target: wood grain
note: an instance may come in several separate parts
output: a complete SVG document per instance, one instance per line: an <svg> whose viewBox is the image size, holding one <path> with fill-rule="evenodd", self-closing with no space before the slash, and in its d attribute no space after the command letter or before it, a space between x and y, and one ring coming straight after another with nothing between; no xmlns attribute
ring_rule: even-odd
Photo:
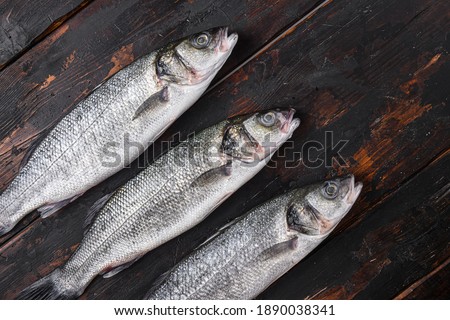
<svg viewBox="0 0 450 320"><path fill-rule="evenodd" d="M266 20L247 21L241 32L258 44L244 54L240 50L224 71L230 71L243 60L247 62L211 90L187 112L128 170L124 170L93 189L53 217L34 220L0 247L0 298L14 298L19 291L66 261L81 240L84 216L89 206L106 192L113 190L140 171L144 164L165 149L161 144L179 133L177 140L230 116L277 107L295 107L302 122L292 139L270 165L222 205L201 224L148 254L127 270L109 279L96 278L82 297L89 299L140 299L153 281L222 225L262 202L294 186L299 186L351 171L365 186L359 201L329 239L307 258L260 296L265 299L322 298L393 298L448 259L448 238L444 230L448 224L448 167L450 142L447 77L450 71L448 52L449 19L441 13L449 10L448 1L414 0L401 2L360 0L349 2L333 1L300 24L281 22L270 37L262 38L261 26L271 25L271 15L264 16ZM140 39L150 39L138 32L130 38L133 28L123 23L128 35L107 43L99 61L92 59L88 67L75 58L73 64L84 67L71 69L76 76L61 76L55 71L21 76L26 79L34 77L39 87L45 85L45 96L38 95L39 104L21 113L12 110L10 120L0 121L5 133L4 161L15 168L30 139L54 122L72 106L64 98L67 90L81 91L91 88L91 84L78 84L74 79L92 79L96 84L117 65L109 62L114 52L133 52L133 60L144 46ZM89 18L104 10L96 1L69 21L67 30L60 26L60 39L42 46L43 52L56 54L54 47L64 48L64 59L72 52L74 36L69 33L85 30L80 22L96 24ZM26 86L15 91L9 87L8 99L22 100L27 94ZM25 55L34 63L46 60L36 52ZM323 150L306 150L312 141L323 143ZM269 46L261 45L283 31L288 30ZM334 150L332 145L344 140L348 141L341 150ZM339 152L346 164L340 165L334 160ZM333 143L325 141L327 131L333 134ZM172 31L164 20L157 25ZM6 184L13 175L0 175ZM99 50L94 44L88 56ZM320 163L307 163L308 156ZM442 296L445 291L439 290L433 296ZM296 16L299 21L309 9ZM10 153L15 145L17 156ZM107 28L97 31L107 34ZM195 27L204 25L201 20Z"/></svg>
<svg viewBox="0 0 450 320"><path fill-rule="evenodd" d="M19 0L8 0L0 3L0 70L17 59L21 54L25 52L61 25L65 21L76 14L90 2L90 0L67 0L63 1L47 0L35 0L31 1Z"/></svg>
<svg viewBox="0 0 450 320"><path fill-rule="evenodd" d="M242 36L229 62L222 72L224 74L244 58L250 55L275 35L285 26L300 17L313 5L316 1L303 1L299 4L291 0L279 1L268 6L262 5L265 1L254 1L246 5L241 1L217 1L213 3L208 1L172 2L148 1L120 1L100 0L94 2L70 20L64 23L43 41L31 49L12 65L0 73L1 111L0 128L2 143L1 156L11 151L13 145L19 150L26 148L44 129L50 127L101 82L135 59L175 39L218 25L227 25ZM271 21L270 27L254 28L261 21ZM14 137L20 129L20 137Z"/></svg>
<svg viewBox="0 0 450 320"><path fill-rule="evenodd" d="M282 32L283 28L298 20L314 6L315 1L310 0L298 2L293 0L286 0L275 2L267 6L264 1L254 1L248 4L241 1L177 1L171 2L149 1L122 1L98 0L64 23L40 43L27 52L13 64L0 73L0 139L0 189L4 189L18 172L22 159L31 145L44 135L47 129L52 127L98 84L137 58L175 39L218 25L227 25L242 35L231 57L218 75L219 79L256 51L265 43ZM21 229L35 219L36 215L26 218L22 224L6 237ZM271 21L269 27L261 25L261 21Z"/></svg>
<svg viewBox="0 0 450 320"><path fill-rule="evenodd" d="M335 235L322 244L315 252L297 265L284 277L274 284L259 297L262 299L303 299L307 298L318 299L390 299L396 297L403 289L413 284L445 261L450 257L450 248L446 234L450 220L449 196L450 188L450 151L430 165L407 183L397 190L394 197L376 209L368 212L357 226ZM433 287L432 293L435 298L444 298L448 291L445 285Z"/></svg>
<svg viewBox="0 0 450 320"><path fill-rule="evenodd" d="M450 289L448 281L450 274L450 267L449 269L450 258L446 258L448 259L429 273L424 276L412 284L394 298L398 300L403 299L450 299Z"/></svg>

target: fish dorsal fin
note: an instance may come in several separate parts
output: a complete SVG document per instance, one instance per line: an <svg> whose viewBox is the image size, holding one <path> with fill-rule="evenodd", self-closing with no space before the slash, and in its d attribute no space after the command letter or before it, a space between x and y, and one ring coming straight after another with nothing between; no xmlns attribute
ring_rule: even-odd
<svg viewBox="0 0 450 320"><path fill-rule="evenodd" d="M164 86L164 88L157 92L152 95L139 106L137 110L136 110L132 120L134 120L140 117L144 114L149 110L161 105L162 104L166 104L169 100L169 93L168 86Z"/></svg>
<svg viewBox="0 0 450 320"><path fill-rule="evenodd" d="M257 257L257 259L266 260L270 259L272 257L277 256L286 252L292 251L296 249L298 245L298 237L294 237L288 240L278 243L277 243L270 247L262 251Z"/></svg>
<svg viewBox="0 0 450 320"><path fill-rule="evenodd" d="M87 230L90 225L91 225L94 218L96 214L106 203L111 197L113 195L113 191L112 193L107 194L96 200L93 205L89 208L86 218L83 225L83 229Z"/></svg>
<svg viewBox="0 0 450 320"><path fill-rule="evenodd" d="M232 164L231 160L227 160L226 163L218 167L213 168L203 173L198 177L191 183L191 187L204 187L212 183L218 179L218 178L225 177L230 177L232 168L231 164Z"/></svg>

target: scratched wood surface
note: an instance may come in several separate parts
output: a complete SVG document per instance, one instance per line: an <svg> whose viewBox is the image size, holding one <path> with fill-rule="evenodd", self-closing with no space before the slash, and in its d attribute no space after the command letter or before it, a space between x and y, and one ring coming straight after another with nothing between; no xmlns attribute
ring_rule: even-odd
<svg viewBox="0 0 450 320"><path fill-rule="evenodd" d="M175 39L218 25L229 25L241 34L241 39L227 63L222 69L218 79L228 73L259 49L261 44L273 39L287 26L295 22L297 18L313 8L315 1L302 1L300 5L293 6L294 1L280 1L270 7L264 7L265 1L253 1L246 7L242 1L197 1L192 3L174 2L165 2L165 6L161 6L160 1L127 1L125 6L122 1L98 0L87 6L71 19L64 23L41 42L24 54L13 64L1 72L0 90L2 99L0 106L0 186L6 187L18 171L21 161L27 150L47 129L52 127L82 99L88 95L98 84L137 58ZM261 20L274 22L262 31L254 28ZM19 230L37 217L34 215L27 218L15 231Z"/></svg>
<svg viewBox="0 0 450 320"><path fill-rule="evenodd" d="M21 54L26 52L32 45L37 43L54 30L89 3L89 0L67 0L63 1L49 0L19 1L13 0L5 0L0 3L0 70L4 68L15 61Z"/></svg>
<svg viewBox="0 0 450 320"><path fill-rule="evenodd" d="M26 17L27 6L5 1L0 5L14 10L0 12L3 33L14 29L10 36L28 40L17 50L3 40L0 45L4 68L0 73L0 185L5 188L17 172L26 150L99 83L135 59L173 39L217 25L228 25L240 35L238 46L208 92L187 112L132 166L97 186L54 216L43 220L33 213L0 240L0 298L12 299L24 288L66 261L82 239L82 227L86 212L95 200L132 178L148 160L161 152L160 143L179 133L182 138L229 116L277 107L295 107L303 123L275 160L196 227L146 255L130 268L109 279L96 278L81 298L90 299L141 299L152 282L222 225L262 202L290 188L303 185L336 175L351 172L366 185L357 204L328 239L305 259L260 295L260 299L392 299L449 298L449 235L450 143L448 98L450 66L448 37L450 4L446 0L361 1L277 1L268 6L266 1L176 1L172 2L95 0L91 1L67 1L65 8L55 8L55 23L42 16L38 23L22 18L9 27L6 17ZM310 140L325 144L324 150L303 154ZM339 151L345 161L345 165L332 161ZM348 141L340 151L332 146L343 140ZM333 143L326 139L327 131L333 133ZM318 162L305 163L308 156Z"/></svg>

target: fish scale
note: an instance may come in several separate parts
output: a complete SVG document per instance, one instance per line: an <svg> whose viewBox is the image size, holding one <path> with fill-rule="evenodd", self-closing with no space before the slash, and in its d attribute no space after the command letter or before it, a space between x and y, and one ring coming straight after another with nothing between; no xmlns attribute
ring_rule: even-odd
<svg viewBox="0 0 450 320"><path fill-rule="evenodd" d="M279 121L265 126L259 123L261 115L257 114L242 117L239 123L232 119L221 122L204 130L173 148L163 155L116 191L100 210L87 231L80 245L64 266L54 271L25 290L21 297L30 298L50 297L55 298L59 297L72 298L81 294L94 277L105 272L110 276L125 268L147 252L172 239L199 223L222 202L263 168L280 145L290 137L299 124L299 119L293 119L294 110L267 112L278 116ZM224 145L234 148L240 143L224 143L224 141L240 139L248 142L250 138L245 132L252 131L257 138L242 151L222 149ZM228 130L232 126L242 126L243 135L236 135ZM265 147L259 143L266 143L268 136L262 133L271 133L273 143ZM250 153L255 154L255 162L245 164ZM218 149L217 153L210 152Z"/></svg>
<svg viewBox="0 0 450 320"><path fill-rule="evenodd" d="M193 46L192 42L198 35L192 36L168 45L137 60L111 77L84 99L52 129L37 147L6 190L0 196L0 235L7 232L28 213L36 209L40 210L43 217L48 216L89 189L117 172L132 161L172 123L201 96L230 54L237 40L237 34L228 35L225 27L209 30L210 44L201 50ZM158 72L157 66L163 58L163 53L168 54L175 50L177 56L190 62L189 68L181 66L176 58L166 62L165 72L174 72L171 76ZM196 77L191 74L197 69L203 71Z"/></svg>
<svg viewBox="0 0 450 320"><path fill-rule="evenodd" d="M0 198L0 210L6 210L19 203L19 196L25 203L23 208L17 208L15 214L19 216L21 210L29 211L48 202L49 195L44 191L49 189L51 193L61 188L73 190L76 184L84 184L99 166L98 157L84 156L92 153L97 156L96 148L98 145L92 143L92 136L97 136L104 130L111 133L103 140L110 141L116 141L122 137L113 136L114 130L105 130L105 128L116 128L118 124L116 119L125 118L132 110L126 107L118 108L110 101L124 90L117 90L116 83L128 83L133 86L133 79L129 73L142 74L142 62L138 62L133 72L126 69L111 80L110 85L102 86L90 96L79 104L76 109L63 119L50 133L37 148L25 166ZM52 200L64 200L68 196L56 193ZM70 171L62 168L61 164L71 163ZM112 113L106 112L112 109L117 109ZM36 200L29 204L29 198ZM105 115L109 115L109 119L105 119ZM150 58L143 58L144 62ZM80 172L85 174L79 176ZM100 146L104 145L100 141ZM68 135L67 132L73 133Z"/></svg>
<svg viewBox="0 0 450 320"><path fill-rule="evenodd" d="M350 209L361 191L362 184L354 184L354 178L351 176L332 180L338 187L335 198L325 198L323 191L327 184L317 184L285 193L251 210L222 229L218 233L181 261L175 267L160 278L146 296L147 299L252 299L295 265L324 240ZM298 214L296 222L288 222L287 215ZM297 231L306 226L312 231L308 234ZM323 228L319 221L328 221L327 227ZM312 220L305 216L311 216L318 220ZM296 206L299 210L294 212Z"/></svg>
<svg viewBox="0 0 450 320"><path fill-rule="evenodd" d="M188 143L183 143L161 157L152 165L139 174L137 178L124 185L118 192L106 205L92 225L83 242L73 257L61 271L71 275L71 281L78 283L86 280L86 271L95 276L110 265L119 261L127 261L128 254L123 255L119 253L131 251L138 252L147 251L182 232L168 230L167 225L178 226L183 215L181 209L179 215L165 215L163 211L168 208L174 211L180 210L180 206L194 205L206 197L218 191L219 185L213 190L210 185L207 193L200 193L196 190L190 190L191 183L203 173L215 167L203 162L198 165L192 165L188 168L180 166L176 163ZM210 131L216 132L216 139L212 138L216 145L220 144L220 135L226 123L221 123L218 127L208 130L197 136L196 141L208 148L211 137ZM114 254L107 257L93 253L103 251L104 246L106 252ZM177 194L185 192L195 195L192 197L180 198ZM132 239L139 239L138 243L133 250L129 250ZM140 245L151 241L153 247L145 248ZM79 268L84 262L87 270ZM103 228L110 231L110 233L101 232ZM165 175L171 172L169 178ZM117 212L123 212L119 216ZM163 233L157 231L163 229ZM79 277L73 275L78 273Z"/></svg>

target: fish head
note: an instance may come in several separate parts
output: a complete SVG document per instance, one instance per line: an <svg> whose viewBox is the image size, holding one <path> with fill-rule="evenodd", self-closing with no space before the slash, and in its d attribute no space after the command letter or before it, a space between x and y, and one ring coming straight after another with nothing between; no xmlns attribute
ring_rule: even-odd
<svg viewBox="0 0 450 320"><path fill-rule="evenodd" d="M239 36L235 33L228 35L228 27L219 27L206 30L168 45L159 51L156 60L156 67L158 78L181 85L195 85L201 83L209 84L209 83L228 58L237 42Z"/></svg>
<svg viewBox="0 0 450 320"><path fill-rule="evenodd" d="M293 132L300 125L300 120L293 117L295 113L294 109L290 108L285 110L277 109L254 114L244 117L239 117L230 124L227 128L222 141L222 149L224 153L234 158L237 158L246 163L261 161L277 150L285 141L291 137Z"/></svg>
<svg viewBox="0 0 450 320"><path fill-rule="evenodd" d="M286 219L289 230L307 235L318 236L327 236L348 212L351 208L360 194L362 187L362 182L355 183L354 175L344 176L307 187L305 191L301 189L294 193L293 199L287 207L286 214Z"/></svg>

